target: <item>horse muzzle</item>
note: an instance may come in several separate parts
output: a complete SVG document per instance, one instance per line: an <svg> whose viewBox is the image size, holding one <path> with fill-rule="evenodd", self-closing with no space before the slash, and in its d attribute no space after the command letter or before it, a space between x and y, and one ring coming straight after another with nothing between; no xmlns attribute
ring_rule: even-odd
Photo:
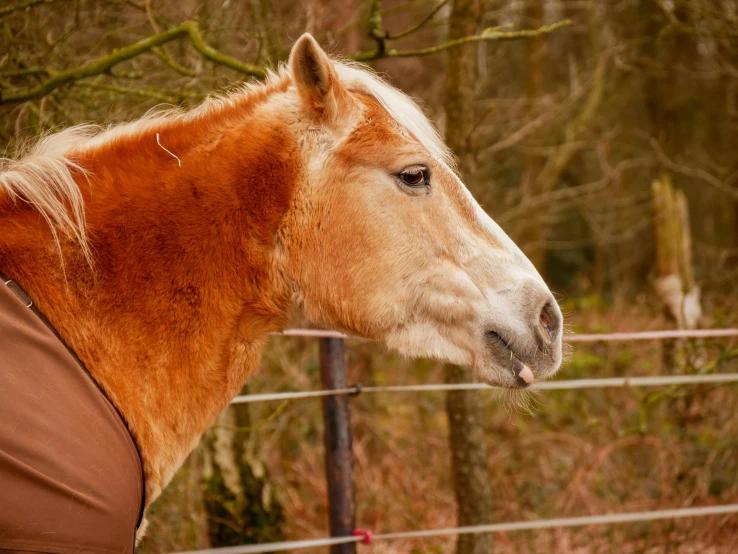
<svg viewBox="0 0 738 554"><path fill-rule="evenodd" d="M553 375L561 364L562 352L563 318L560 310L549 290L539 281L529 281L512 291L508 290L494 294L495 317L483 325L483 338L485 354L481 370L482 379L492 384L509 388L527 387L536 381L545 379Z"/></svg>

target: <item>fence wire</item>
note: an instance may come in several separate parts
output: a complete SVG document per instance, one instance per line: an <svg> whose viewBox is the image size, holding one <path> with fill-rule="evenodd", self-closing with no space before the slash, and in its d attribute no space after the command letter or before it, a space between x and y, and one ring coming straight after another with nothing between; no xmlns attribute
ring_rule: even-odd
<svg viewBox="0 0 738 554"><path fill-rule="evenodd" d="M410 538L420 538L467 534L492 533L599 525L621 524L634 522L724 515L738 513L738 504L638 512L631 512L578 517L511 522L442 529L400 532L371 535L371 537L365 532L352 536L248 545L181 552L177 554L253 554L329 546L354 542L369 542Z"/></svg>
<svg viewBox="0 0 738 554"><path fill-rule="evenodd" d="M719 338L738 337L738 329L729 328L726 329L665 330L648 331L564 335L563 340L570 343L583 342L622 341L654 340L700 338ZM362 337L349 335L332 330L310 329L296 328L273 334L279 336L295 336L319 338L334 338L368 340Z"/></svg>
<svg viewBox="0 0 738 554"><path fill-rule="evenodd" d="M530 390L567 390L591 388L608 388L649 387L679 385L714 384L738 382L738 373L726 373L724 374L651 376L585 379L554 381L536 383L530 386ZM237 396L232 400L232 404L312 398L328 396L349 395L357 395L363 393L419 392L444 391L475 390L499 390L503 388L480 383L466 383L462 384L438 384L383 386L367 386L355 385L346 388L308 391L256 394Z"/></svg>

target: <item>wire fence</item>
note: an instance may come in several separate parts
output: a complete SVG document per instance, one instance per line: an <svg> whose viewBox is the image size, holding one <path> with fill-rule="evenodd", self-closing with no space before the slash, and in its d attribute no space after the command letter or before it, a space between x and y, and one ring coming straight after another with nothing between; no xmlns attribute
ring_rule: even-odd
<svg viewBox="0 0 738 554"><path fill-rule="evenodd" d="M725 329L664 330L643 331L635 332L625 332L565 335L563 340L570 343L585 342L634 341L647 340L715 338L738 337L738 329L733 328ZM349 335L332 330L294 328L273 334L279 336L293 336L319 338L331 338L365 340L370 340L363 337Z"/></svg>
<svg viewBox="0 0 738 554"><path fill-rule="evenodd" d="M738 514L738 504L637 512L630 512L577 517L498 523L466 527L398 532L373 535L371 531L358 529L348 536L247 545L182 552L178 554L253 554L329 546L333 548L358 543L368 544L374 541L467 534L549 529L570 527L619 524L631 522ZM529 388L544 391L601 388L654 387L663 386L738 383L738 373L646 376L566 380L535 383ZM499 387L478 383L438 384L381 386L363 386L359 384L320 390L242 395L233 399L232 404L314 398L339 397L364 393L385 393L469 390L492 390ZM671 330L580 335L567 336L564 340L568 342L587 342L721 338L738 337L738 329L713 329L709 330ZM289 329L277 335L310 337L324 339L364 339L329 330L305 329Z"/></svg>
<svg viewBox="0 0 738 554"><path fill-rule="evenodd" d="M738 373L722 374L653 376L570 380L535 383L529 388L533 390L563 390L593 388L606 388L647 387L715 383L725 383L738 381ZM501 388L480 383L469 383L465 384L439 384L383 386L364 386L357 384L341 389L256 394L237 396L232 400L232 404L272 401L279 401L345 395L357 395L361 393L418 392L464 390L492 390ZM738 337L738 329L708 329L706 330L670 330L571 335L563 339L568 342L591 342L713 338ZM360 337L353 337L333 330L305 329L296 328L285 331L274 335L320 338L356 339L367 340Z"/></svg>
<svg viewBox="0 0 738 554"><path fill-rule="evenodd" d="M728 505L710 506L640 512L632 512L576 517L500 523L463 527L375 534L368 530L357 529L352 536L257 544L181 552L177 554L254 554L329 546L351 543L371 544L375 541L446 536L453 535L491 533L601 525L608 525L634 522L724 515L738 513L738 503Z"/></svg>
<svg viewBox="0 0 738 554"><path fill-rule="evenodd" d="M593 388L653 387L658 386L708 384L738 382L738 373L726 373L724 374L653 376L613 378L600 378L542 382L531 385L529 390L565 390ZM272 401L279 401L330 396L351 395L356 396L362 393L417 392L478 390L493 390L502 388L479 383L456 384L399 385L395 386L364 386L357 384L345 388L308 391L257 394L237 396L232 400L232 404Z"/></svg>

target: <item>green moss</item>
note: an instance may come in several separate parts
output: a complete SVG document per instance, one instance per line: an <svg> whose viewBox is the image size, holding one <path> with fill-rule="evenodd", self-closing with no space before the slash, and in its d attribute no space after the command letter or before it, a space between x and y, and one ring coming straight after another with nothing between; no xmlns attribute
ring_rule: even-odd
<svg viewBox="0 0 738 554"><path fill-rule="evenodd" d="M204 501L207 517L209 539L213 547L274 542L285 539L282 529L284 522L284 512L281 504L269 490L269 485L265 477L257 477L248 464L242 463L239 468L240 482L244 492L243 497L237 497L225 484L222 473L215 467L211 476L204 481L205 492Z"/></svg>

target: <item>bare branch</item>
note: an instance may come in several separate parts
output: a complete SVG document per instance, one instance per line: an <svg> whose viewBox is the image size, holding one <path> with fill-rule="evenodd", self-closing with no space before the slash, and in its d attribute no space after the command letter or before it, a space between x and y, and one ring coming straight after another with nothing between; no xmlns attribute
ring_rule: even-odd
<svg viewBox="0 0 738 554"><path fill-rule="evenodd" d="M213 62L224 66L249 76L264 78L266 77L266 72L264 68L251 64L242 62L219 51L213 48L206 43L200 32L199 27L193 22L189 22L188 34L191 42L197 51L207 59Z"/></svg>
<svg viewBox="0 0 738 554"><path fill-rule="evenodd" d="M606 170L600 179L593 182L560 189L549 190L535 196L526 204L520 203L495 217L496 221L502 225L506 225L516 220L524 221L528 210L537 207L547 207L549 212L554 211L561 212L569 209L571 204L578 202L582 197L591 197L607 191L626 171L651 165L653 160L645 157L622 160L616 167Z"/></svg>
<svg viewBox="0 0 738 554"><path fill-rule="evenodd" d="M7 16L14 12L23 10L41 4L49 4L59 1L57 0L26 0L16 4L1 8L0 9L0 18Z"/></svg>
<svg viewBox="0 0 738 554"><path fill-rule="evenodd" d="M429 21L450 1L448 0L442 0L438 5L431 10L431 12L417 23L413 25L404 31L394 35L388 35L386 40L394 40L402 38L411 34L415 32L425 25Z"/></svg>
<svg viewBox="0 0 738 554"><path fill-rule="evenodd" d="M79 82L74 85L92 89L126 95L132 95L145 97L171 104L179 104L185 98L191 98L199 100L203 99L207 95L201 94L177 92L164 92L157 90L141 88L136 88L116 86L97 83Z"/></svg>
<svg viewBox="0 0 738 554"><path fill-rule="evenodd" d="M731 196L735 199L738 199L738 189L721 180L704 170L683 165L672 160L664 151L655 139L651 137L650 142L652 147L662 165L671 171L683 175L700 180Z"/></svg>
<svg viewBox="0 0 738 554"><path fill-rule="evenodd" d="M263 68L242 62L215 49L206 44L196 22L189 21L120 49L116 49L112 53L77 67L58 72L51 70L46 70L50 77L39 85L30 89L12 90L0 90L0 104L12 104L40 98L62 85L107 72L115 65L133 58L154 48L183 36L188 36L191 43L196 50L207 59L224 66L247 75L262 78L267 74Z"/></svg>
<svg viewBox="0 0 738 554"><path fill-rule="evenodd" d="M192 72L188 69L175 63L160 47L165 44L187 35L192 46L206 59L248 76L263 78L267 75L265 69L259 66L243 62L211 47L204 39L196 21L187 21L128 46L115 50L109 54L76 67L61 71L57 71L47 68L32 68L3 73L1 77L46 73L48 78L33 88L0 90L0 104L14 104L41 98L61 86L108 72L114 66L144 53L158 50L159 57L173 69L188 76ZM381 27L381 0L374 0L372 4L371 25L371 34L377 41L377 48L371 51L354 54L348 58L359 61L367 61L381 58L421 56L435 54L466 43L481 41L511 40L542 35L571 24L569 20L562 21L533 30L509 31L502 31L495 29L486 29L482 34L449 41L435 46L416 50L386 50L385 42L387 38ZM152 26L159 27L150 15ZM150 13L150 3L147 1L148 13Z"/></svg>
<svg viewBox="0 0 738 554"><path fill-rule="evenodd" d="M538 180L541 184L541 190L549 190L553 188L557 181L581 146L580 136L590 128L597 115L605 94L606 82L606 71L608 66L609 56L603 54L598 61L592 79L592 86L579 114L570 122L566 126L564 132L565 142L555 149L555 153L549 157L545 165L538 176Z"/></svg>
<svg viewBox="0 0 738 554"><path fill-rule="evenodd" d="M381 0L372 0L369 21L369 34L377 43L377 47L375 51L379 57L384 57L386 50L386 42L387 34L384 32L382 27Z"/></svg>
<svg viewBox="0 0 738 554"><path fill-rule="evenodd" d="M62 85L88 77L104 73L117 64L135 57L159 45L188 34L192 24L188 22L123 48L115 50L110 54L77 67L59 72L48 70L50 78L33 88L18 90L0 90L0 104L6 104L17 103L40 98Z"/></svg>
<svg viewBox="0 0 738 554"><path fill-rule="evenodd" d="M0 78L4 78L17 77L38 74L44 73L48 74L49 70L45 68L39 67L30 67L21 69L8 71L4 72L0 72Z"/></svg>
<svg viewBox="0 0 738 554"><path fill-rule="evenodd" d="M534 37L550 33L558 29L572 24L572 20L563 20L550 25L546 25L537 29L512 31L486 30L480 34L449 41L438 45L419 49L403 50L389 49L382 53L379 48L370 51L360 52L347 57L349 59L364 62L382 58L407 57L413 57L431 55L468 43L484 41L496 41L513 40Z"/></svg>
<svg viewBox="0 0 738 554"><path fill-rule="evenodd" d="M198 74L188 68L177 63L169 54L164 46L153 48L153 52L161 59L163 63L176 72L189 77L194 77ZM152 5L152 0L145 0L145 12L152 28L154 32L159 33L161 32L161 28L158 24L154 15Z"/></svg>
<svg viewBox="0 0 738 554"><path fill-rule="evenodd" d="M565 102L548 109L534 119L528 122L518 129L503 139L493 144L483 151L487 154L493 154L512 147L524 140L532 133L556 117L567 107L580 99L581 95L581 90L573 95Z"/></svg>
<svg viewBox="0 0 738 554"><path fill-rule="evenodd" d="M689 35L712 38L733 38L738 36L738 32L732 29L721 31L704 29L698 24L692 26L679 20L672 7L667 6L663 0L655 0L655 3L660 9L666 17L673 28L678 32Z"/></svg>

